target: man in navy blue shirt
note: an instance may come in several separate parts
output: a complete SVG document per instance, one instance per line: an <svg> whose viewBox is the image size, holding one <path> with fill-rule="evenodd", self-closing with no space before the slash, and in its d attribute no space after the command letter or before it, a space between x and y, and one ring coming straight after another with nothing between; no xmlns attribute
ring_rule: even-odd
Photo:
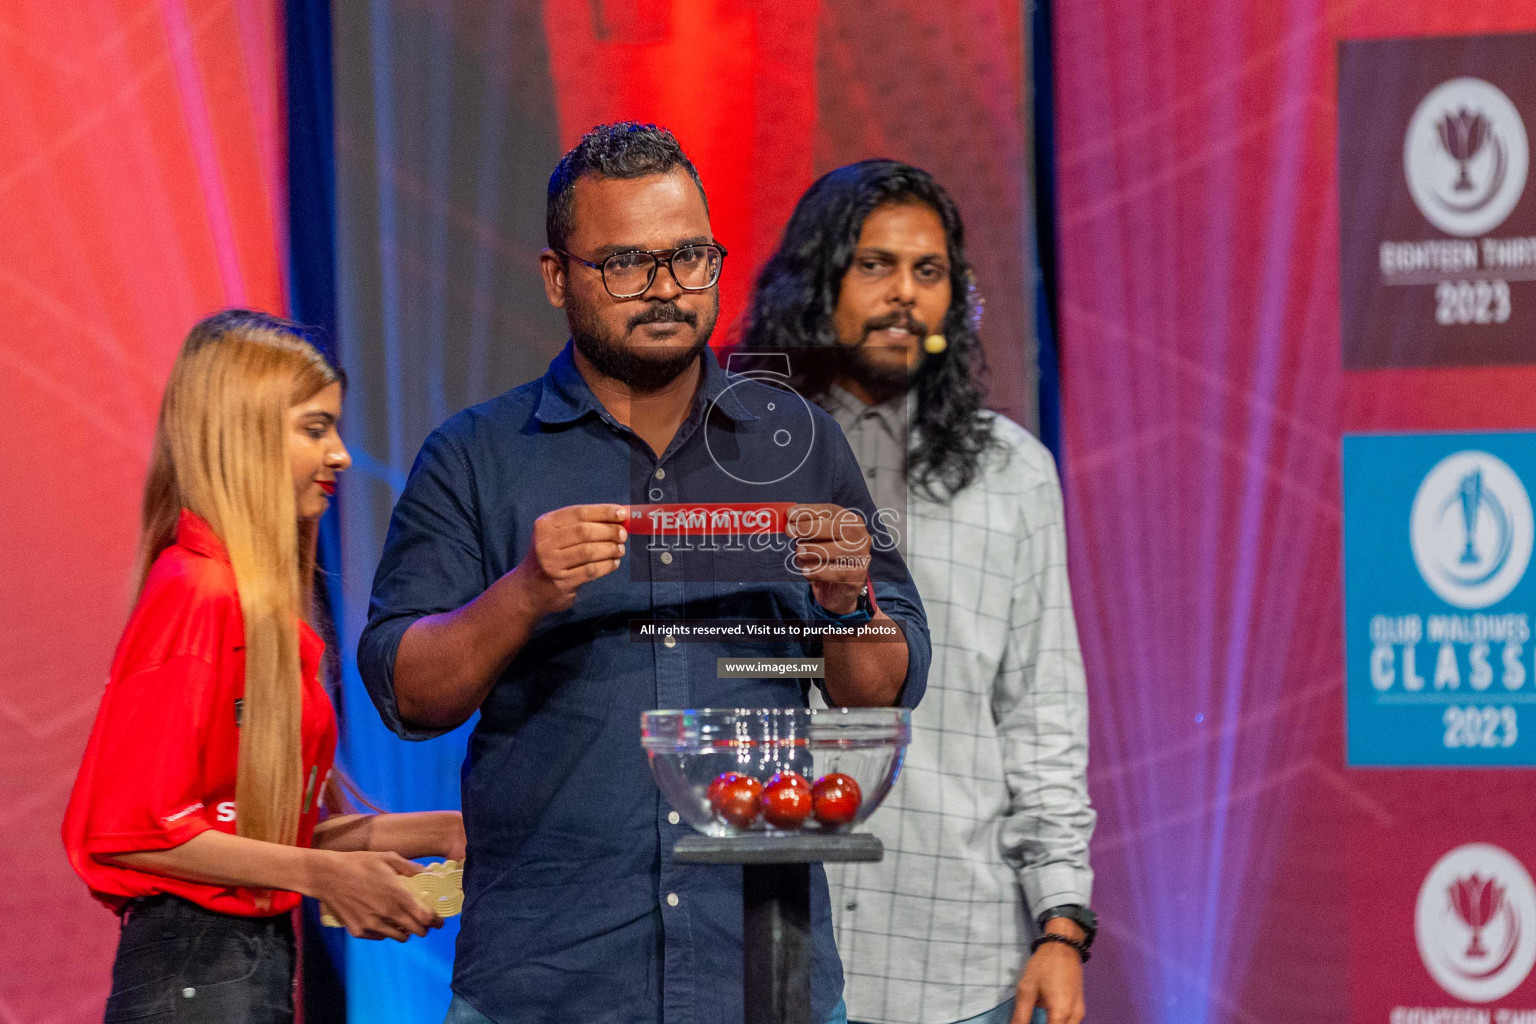
<svg viewBox="0 0 1536 1024"><path fill-rule="evenodd" d="M822 689L834 705L917 705L931 654L922 606L893 542L867 528L875 513L854 457L833 419L788 391L724 371L706 345L716 319L724 250L714 239L699 176L669 132L620 123L595 128L563 159L551 178L542 273L550 302L565 309L573 338L543 377L454 417L428 437L395 509L358 654L363 677L384 721L404 738L423 739L451 730L480 710L464 770L462 795L467 837L466 900L454 971L452 1024L736 1024L742 1020L741 868L676 863L671 847L687 830L658 793L639 743L639 713L658 707L804 707L809 685L795 679L717 678L717 657L824 657ZM782 547L659 543L626 531L631 504L796 502ZM896 629L895 643L852 640L684 641L667 624L684 620L829 620L876 619ZM813 870L812 1011L818 1021L838 1018L842 985L824 874ZM653 633L631 633L636 620L656 624Z"/></svg>

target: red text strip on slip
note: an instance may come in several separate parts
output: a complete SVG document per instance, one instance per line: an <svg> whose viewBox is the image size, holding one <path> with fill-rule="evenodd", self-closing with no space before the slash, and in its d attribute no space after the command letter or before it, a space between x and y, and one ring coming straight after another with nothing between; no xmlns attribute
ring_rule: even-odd
<svg viewBox="0 0 1536 1024"><path fill-rule="evenodd" d="M631 505L625 526L629 533L637 536L660 535L727 535L783 533L786 529L792 502L766 503L679 503Z"/></svg>

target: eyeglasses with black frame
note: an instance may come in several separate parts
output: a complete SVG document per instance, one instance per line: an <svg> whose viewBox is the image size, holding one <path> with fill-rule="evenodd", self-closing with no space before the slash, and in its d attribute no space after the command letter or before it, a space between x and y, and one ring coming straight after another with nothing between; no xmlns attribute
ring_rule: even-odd
<svg viewBox="0 0 1536 1024"><path fill-rule="evenodd" d="M694 292L705 291L715 286L719 279L727 251L717 243L688 245L671 249L621 252L609 256L599 263L583 259L563 249L556 249L560 254L582 265L600 272L606 290L616 299L634 298L645 293L653 283L659 266L665 263L681 290Z"/></svg>

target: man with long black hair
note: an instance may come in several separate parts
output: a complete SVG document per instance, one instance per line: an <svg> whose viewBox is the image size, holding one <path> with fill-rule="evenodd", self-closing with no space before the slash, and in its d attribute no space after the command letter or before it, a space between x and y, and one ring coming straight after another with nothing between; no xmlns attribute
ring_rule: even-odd
<svg viewBox="0 0 1536 1024"><path fill-rule="evenodd" d="M961 215L943 188L926 171L890 160L871 160L832 170L802 197L756 288L742 350L787 352L795 389L833 414L848 437L892 541L901 545L928 612L934 654L927 700L913 712L911 744L898 786L869 824L887 846L883 863L828 867L850 1020L891 1024L1078 1023L1083 1017L1082 966L1095 931L1087 850L1095 818L1086 790L1087 713L1085 683L1068 586L1060 486L1050 453L1020 426L983 408L980 301L966 257Z"/></svg>

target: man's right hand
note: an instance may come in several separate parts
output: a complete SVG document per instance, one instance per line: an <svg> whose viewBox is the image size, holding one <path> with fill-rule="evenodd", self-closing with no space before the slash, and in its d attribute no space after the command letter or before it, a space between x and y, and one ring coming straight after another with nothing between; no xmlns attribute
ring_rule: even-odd
<svg viewBox="0 0 1536 1024"><path fill-rule="evenodd" d="M627 506L608 504L566 506L545 514L535 521L530 551L512 573L520 582L532 610L539 616L565 610L573 606L579 586L613 572L620 566L628 534L623 525L629 515Z"/></svg>
<svg viewBox="0 0 1536 1024"><path fill-rule="evenodd" d="M444 730L459 726L471 716L546 615L570 609L580 586L618 569L626 547L628 506L612 504L569 506L546 513L534 522L531 547L519 565L499 578L487 591L457 610L419 618L403 635L395 659L394 690L400 719L414 727Z"/></svg>

